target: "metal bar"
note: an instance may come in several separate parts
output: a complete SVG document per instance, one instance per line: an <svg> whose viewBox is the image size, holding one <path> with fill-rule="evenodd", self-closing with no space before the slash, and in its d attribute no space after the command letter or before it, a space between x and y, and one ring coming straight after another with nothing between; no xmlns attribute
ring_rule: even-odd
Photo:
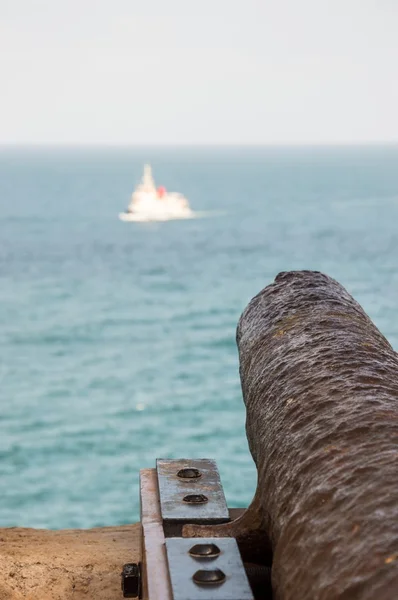
<svg viewBox="0 0 398 600"><path fill-rule="evenodd" d="M216 462L210 459L157 459L157 468L161 510L161 514L164 522L215 524L228 522L230 518Z"/></svg>
<svg viewBox="0 0 398 600"><path fill-rule="evenodd" d="M157 479L157 474L155 469L146 469L140 471L140 488L141 510L142 538L142 565L143 569L142 578L142 586L143 600L172 600L172 595L170 585L165 546L165 540L160 510L159 495Z"/></svg>
<svg viewBox="0 0 398 600"><path fill-rule="evenodd" d="M253 600L252 593L235 538L169 538L165 540L173 600Z"/></svg>

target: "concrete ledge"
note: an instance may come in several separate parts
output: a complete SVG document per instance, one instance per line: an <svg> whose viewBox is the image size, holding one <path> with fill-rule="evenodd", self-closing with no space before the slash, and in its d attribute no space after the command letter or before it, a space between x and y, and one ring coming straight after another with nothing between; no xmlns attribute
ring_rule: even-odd
<svg viewBox="0 0 398 600"><path fill-rule="evenodd" d="M56 531L15 528L0 529L0 600L113 600L122 599L120 572L124 563L140 561L140 524L126 526L99 528L88 530L66 530Z"/></svg>

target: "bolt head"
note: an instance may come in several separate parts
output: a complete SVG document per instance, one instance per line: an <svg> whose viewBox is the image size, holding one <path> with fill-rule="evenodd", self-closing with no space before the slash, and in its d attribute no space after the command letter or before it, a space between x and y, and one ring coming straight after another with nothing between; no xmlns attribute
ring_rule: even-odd
<svg viewBox="0 0 398 600"><path fill-rule="evenodd" d="M179 478L186 479L193 479L201 477L201 473L198 469L187 467L189 468L184 468L178 471L177 475Z"/></svg>
<svg viewBox="0 0 398 600"><path fill-rule="evenodd" d="M216 544L212 543L211 544L205 543L200 543L195 545L189 550L189 554L194 557L204 559L208 558L209 559L217 557L221 552L219 548Z"/></svg>
<svg viewBox="0 0 398 600"><path fill-rule="evenodd" d="M215 569L211 570L199 570L195 572L193 576L193 580L196 584L201 585L220 585L225 581L226 577L223 571L219 569Z"/></svg>
<svg viewBox="0 0 398 600"><path fill-rule="evenodd" d="M208 502L208 497L202 494L189 494L183 498L183 501L187 503L196 504L202 504Z"/></svg>

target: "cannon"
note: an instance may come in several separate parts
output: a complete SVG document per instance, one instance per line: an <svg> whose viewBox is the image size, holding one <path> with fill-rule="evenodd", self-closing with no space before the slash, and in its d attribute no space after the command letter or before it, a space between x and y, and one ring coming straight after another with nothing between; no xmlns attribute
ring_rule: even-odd
<svg viewBox="0 0 398 600"><path fill-rule="evenodd" d="M195 509L178 522L160 517L165 537L188 539L190 548L199 537L212 544L230 538L235 538L249 581L250 565L264 574L251 586L253 597L280 600L392 600L398 597L398 356L360 306L338 282L319 272L300 271L282 273L250 302L239 321L237 332L242 390L247 413L246 428L249 447L258 471L257 487L251 506L236 518L231 514L218 515L213 521L197 519ZM197 477L191 487L198 495L207 493L207 507L219 497L206 479ZM226 599L219 581L209 586L209 598ZM179 494L174 496L174 508L183 502L184 486L171 474ZM201 591L188 600L205 597ZM271 570L271 591L266 575ZM196 582L186 569L185 576Z"/></svg>

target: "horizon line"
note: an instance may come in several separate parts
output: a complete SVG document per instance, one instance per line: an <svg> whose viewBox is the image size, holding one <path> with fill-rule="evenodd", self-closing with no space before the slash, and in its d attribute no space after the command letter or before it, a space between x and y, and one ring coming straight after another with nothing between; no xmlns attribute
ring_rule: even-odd
<svg viewBox="0 0 398 600"><path fill-rule="evenodd" d="M113 143L105 142L0 142L0 148L75 148L129 148L133 149L148 148L237 148L273 148L277 147L284 148L304 147L305 148L330 147L398 146L398 139L387 141L367 141L301 142L275 142L253 143L246 142L242 143L238 142L230 143L214 142L192 143L184 142L170 143L166 142L156 143L139 143L117 142Z"/></svg>

